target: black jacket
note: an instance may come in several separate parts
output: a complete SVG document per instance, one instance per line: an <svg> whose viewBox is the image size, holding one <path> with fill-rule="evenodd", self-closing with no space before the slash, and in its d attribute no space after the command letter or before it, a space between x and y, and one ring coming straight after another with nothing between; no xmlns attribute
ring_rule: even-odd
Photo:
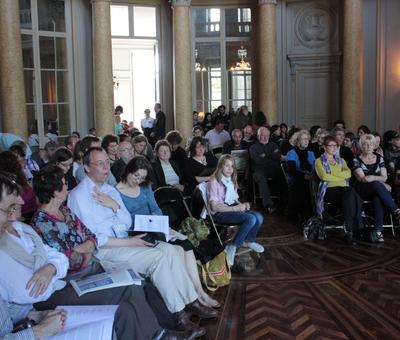
<svg viewBox="0 0 400 340"><path fill-rule="evenodd" d="M117 182L120 182L121 178L121 176L125 168L126 164L122 159L119 159L112 165L111 170L112 174L113 174Z"/></svg>
<svg viewBox="0 0 400 340"><path fill-rule="evenodd" d="M153 173L153 180L152 178L153 185L153 189L157 189L158 187L167 186L164 173L159 159L155 159L152 163ZM176 174L178 175L180 184L184 185L183 175L181 170L177 163L170 159L170 163Z"/></svg>

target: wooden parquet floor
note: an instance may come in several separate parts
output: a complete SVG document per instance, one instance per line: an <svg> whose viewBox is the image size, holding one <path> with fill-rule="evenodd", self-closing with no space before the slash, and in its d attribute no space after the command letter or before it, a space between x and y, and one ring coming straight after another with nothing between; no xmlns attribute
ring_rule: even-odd
<svg viewBox="0 0 400 340"><path fill-rule="evenodd" d="M338 233L333 231L328 232L328 241L304 241L300 229L287 222L284 218L268 217L259 238L269 251L259 258L252 254L243 255L240 261L242 270L233 267L233 278L229 287L217 291L215 295L223 304L218 321L201 322L207 329L206 339L247 339L251 340L276 339L400 339L400 254L399 239L392 237L390 232L385 232L385 244L374 244L359 242L352 246L345 244Z"/></svg>

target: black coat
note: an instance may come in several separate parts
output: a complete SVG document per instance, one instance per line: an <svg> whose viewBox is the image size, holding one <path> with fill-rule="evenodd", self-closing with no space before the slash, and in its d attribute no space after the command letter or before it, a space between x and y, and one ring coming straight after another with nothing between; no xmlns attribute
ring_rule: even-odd
<svg viewBox="0 0 400 340"><path fill-rule="evenodd" d="M117 182L120 182L121 178L121 176L125 168L126 164L122 159L117 159L119 160L115 161L111 168L111 171L115 178Z"/></svg>
<svg viewBox="0 0 400 340"><path fill-rule="evenodd" d="M167 186L164 173L159 159L155 159L152 163L153 172L153 176L152 180L153 184L153 189L157 189L158 187ZM184 185L183 175L181 170L177 163L170 159L170 163L176 174L178 175L180 184Z"/></svg>

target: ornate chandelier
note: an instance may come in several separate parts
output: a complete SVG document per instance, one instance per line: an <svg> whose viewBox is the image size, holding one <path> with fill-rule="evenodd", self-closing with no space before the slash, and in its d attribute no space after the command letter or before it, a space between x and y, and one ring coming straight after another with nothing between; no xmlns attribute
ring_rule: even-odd
<svg viewBox="0 0 400 340"><path fill-rule="evenodd" d="M240 61L236 63L236 66L233 66L229 69L232 71L236 71L251 70L251 66L250 63L245 61L245 59L247 56L247 51L242 45L241 47L237 52L238 56L240 59Z"/></svg>
<svg viewBox="0 0 400 340"><path fill-rule="evenodd" d="M198 55L198 51L199 50L195 49L195 60L196 60L195 64L195 68L196 72L203 72L207 71L206 67L205 66L201 66L200 62L197 61Z"/></svg>

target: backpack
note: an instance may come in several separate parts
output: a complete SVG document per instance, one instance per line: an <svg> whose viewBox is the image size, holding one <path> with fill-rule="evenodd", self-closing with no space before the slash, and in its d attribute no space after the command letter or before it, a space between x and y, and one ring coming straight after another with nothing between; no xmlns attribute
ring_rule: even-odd
<svg viewBox="0 0 400 340"><path fill-rule="evenodd" d="M307 240L325 240L327 237L325 229L325 225L323 221L320 217L311 217L302 224L303 230L304 239Z"/></svg>

